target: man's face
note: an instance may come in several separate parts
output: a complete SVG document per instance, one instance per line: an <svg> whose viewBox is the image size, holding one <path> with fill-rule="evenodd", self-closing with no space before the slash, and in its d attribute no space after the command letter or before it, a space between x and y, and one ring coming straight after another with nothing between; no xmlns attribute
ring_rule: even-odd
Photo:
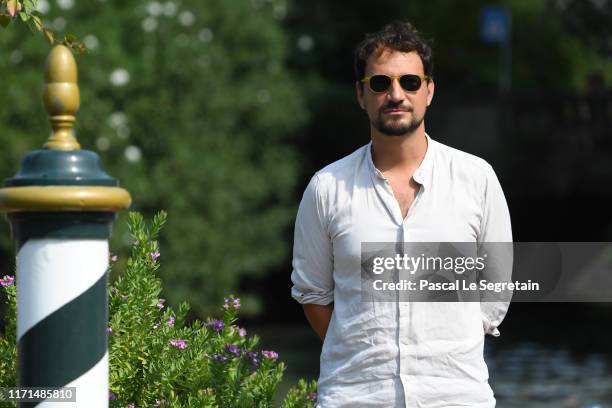
<svg viewBox="0 0 612 408"><path fill-rule="evenodd" d="M382 134L392 136L400 136L412 133L422 125L426 110L430 104L433 97L434 89L434 81L423 81L419 89L415 91L406 91L400 85L398 80L393 80L391 85L387 91L377 93L372 91L367 83L356 82L357 96L359 104L367 113L372 126ZM379 53L375 52L366 60L365 77L380 74L391 76L400 76L406 74L414 74L424 77L424 69L420 56L415 52L403 52L386 49Z"/></svg>

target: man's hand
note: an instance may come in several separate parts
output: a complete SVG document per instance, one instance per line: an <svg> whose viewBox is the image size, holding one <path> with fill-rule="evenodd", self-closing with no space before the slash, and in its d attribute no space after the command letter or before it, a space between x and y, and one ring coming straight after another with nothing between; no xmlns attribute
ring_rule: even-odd
<svg viewBox="0 0 612 408"><path fill-rule="evenodd" d="M303 308L307 319L314 331L318 334L322 341L324 340L326 335L327 331L331 318L333 310L333 303L328 305L307 304L303 304Z"/></svg>

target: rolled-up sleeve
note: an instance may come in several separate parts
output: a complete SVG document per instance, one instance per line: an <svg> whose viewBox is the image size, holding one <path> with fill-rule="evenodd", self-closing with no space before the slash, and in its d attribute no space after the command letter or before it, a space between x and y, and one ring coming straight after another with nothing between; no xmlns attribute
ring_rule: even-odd
<svg viewBox="0 0 612 408"><path fill-rule="evenodd" d="M332 244L327 229L327 212L320 179L316 174L310 181L305 191L299 207L295 225L294 243L291 280L293 284L291 291L292 297L302 304L307 303L325 305L332 303L334 287L333 278L333 267Z"/></svg>
<svg viewBox="0 0 612 408"><path fill-rule="evenodd" d="M502 282L511 282L513 252L511 223L509 211L502 188L494 171L491 167L487 166L487 173L480 232L478 240L488 253L488 274L485 278L489 281ZM481 299L481 309L484 332L496 337L500 335L498 328L505 316L509 307L512 293L504 290L504 293L494 299Z"/></svg>

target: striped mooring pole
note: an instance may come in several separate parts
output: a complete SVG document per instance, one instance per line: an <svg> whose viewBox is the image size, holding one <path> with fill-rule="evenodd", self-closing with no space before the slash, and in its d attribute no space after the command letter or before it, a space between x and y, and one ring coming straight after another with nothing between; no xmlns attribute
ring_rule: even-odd
<svg viewBox="0 0 612 408"><path fill-rule="evenodd" d="M108 407L108 341L107 337L108 305L107 293L108 241L117 212L130 206L131 200L129 193L118 186L118 181L105 173L96 154L90 151L81 150L72 130L80 103L76 63L70 48L60 45L53 48L46 61L43 100L53 130L43 149L30 152L22 161L22 167L15 176L6 180L0 192L0 211L6 212L17 247L17 297L18 387L75 387L76 403L40 402L21 402L20 407L74 406L87 408Z"/></svg>

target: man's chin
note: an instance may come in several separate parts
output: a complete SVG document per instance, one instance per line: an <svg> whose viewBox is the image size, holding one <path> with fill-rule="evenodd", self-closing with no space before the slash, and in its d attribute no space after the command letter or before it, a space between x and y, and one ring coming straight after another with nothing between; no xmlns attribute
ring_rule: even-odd
<svg viewBox="0 0 612 408"><path fill-rule="evenodd" d="M422 120L417 123L411 121L401 120L396 120L394 121L384 121L378 124L380 126L376 126L377 130L382 134L388 136L404 136L409 135L413 133L418 129L422 122Z"/></svg>
<svg viewBox="0 0 612 408"><path fill-rule="evenodd" d="M384 124L378 129L381 134L388 136L403 136L410 133L414 132L414 127L409 124L402 124L396 123L394 124Z"/></svg>

